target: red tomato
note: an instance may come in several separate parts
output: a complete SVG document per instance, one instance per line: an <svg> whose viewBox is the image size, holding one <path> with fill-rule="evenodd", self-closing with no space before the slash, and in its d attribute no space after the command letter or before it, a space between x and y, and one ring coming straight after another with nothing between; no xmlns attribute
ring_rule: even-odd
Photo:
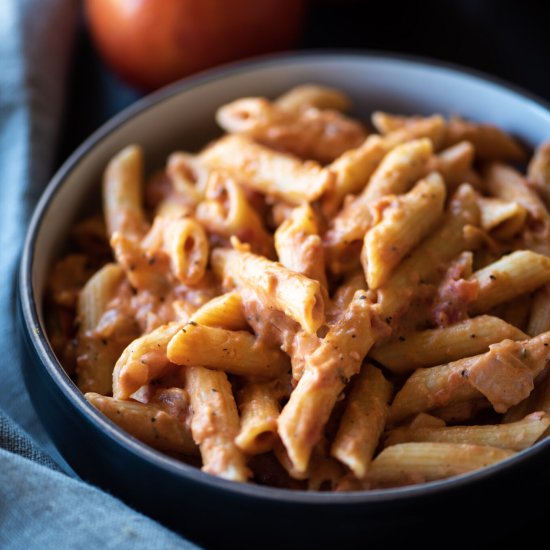
<svg viewBox="0 0 550 550"><path fill-rule="evenodd" d="M299 32L305 0L86 0L86 13L95 42L105 60L126 81L143 88L150 89L156 88L197 71L231 60L291 47Z"/></svg>

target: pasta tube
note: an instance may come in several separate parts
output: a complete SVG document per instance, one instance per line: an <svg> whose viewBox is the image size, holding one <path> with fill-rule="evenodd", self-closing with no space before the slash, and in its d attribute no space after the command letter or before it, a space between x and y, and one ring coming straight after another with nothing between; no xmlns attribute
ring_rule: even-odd
<svg viewBox="0 0 550 550"><path fill-rule="evenodd" d="M363 189L383 158L388 153L389 148L384 139L377 135L371 135L359 147L346 151L329 165L329 170L335 174L334 186L323 195L323 207L326 214L332 216L339 208L347 195L358 193Z"/></svg>
<svg viewBox="0 0 550 550"><path fill-rule="evenodd" d="M528 415L524 419L508 424L472 426L433 427L413 428L406 427L393 429L388 433L385 442L386 447L393 445L410 442L436 442L470 444L501 448L516 451L520 451L534 444L550 425L550 416L542 412L538 412Z"/></svg>
<svg viewBox="0 0 550 550"><path fill-rule="evenodd" d="M193 413L191 421L191 429L194 440L199 446L203 464L202 469L206 472L227 479L235 481L246 481L250 474L244 455L234 442L239 432L239 418L236 404L232 392L231 386L225 373L197 366L187 368L185 372L185 388L188 392Z"/></svg>
<svg viewBox="0 0 550 550"><path fill-rule="evenodd" d="M141 387L162 376L170 370L170 364L167 354L167 348L170 341L184 326L185 322L175 322L170 324L161 326L133 341L124 351L116 363L113 374L113 396L119 399L126 399ZM247 327L242 308L242 302L240 296L236 293L227 293L211 300L198 309L191 317L191 321L209 326L223 328L230 330L241 330Z"/></svg>
<svg viewBox="0 0 550 550"><path fill-rule="evenodd" d="M380 436L384 428L388 410L388 405L393 389L391 383L386 380L380 370L371 365L365 365L356 379L347 401L346 408L331 448L331 455L350 468L353 473L357 478L362 479L366 474L372 458L378 445Z"/></svg>
<svg viewBox="0 0 550 550"><path fill-rule="evenodd" d="M366 232L373 223L372 213L369 205L374 201L388 194L400 194L406 192L415 181L420 177L423 172L432 152L431 141L424 139L405 143L396 147L387 154L376 169L362 193L355 199L347 203L333 220L325 238L329 259L330 267L334 273L342 273L355 265L354 256L349 252L351 243L362 240Z"/></svg>
<svg viewBox="0 0 550 550"><path fill-rule="evenodd" d="M311 279L317 280L325 290L328 286L324 266L324 252L321 240L319 236L319 229L315 213L309 204L305 204L293 210L290 216L278 228L275 233L275 246L280 263L288 269L302 274Z"/></svg>
<svg viewBox="0 0 550 550"><path fill-rule="evenodd" d="M528 414L541 411L550 414L550 376L547 368L545 372L537 380L537 384L534 390L530 393L528 397L516 405L510 408L503 417L503 423L516 422ZM550 435L547 429L545 436Z"/></svg>
<svg viewBox="0 0 550 550"><path fill-rule="evenodd" d="M417 483L432 481L462 474L485 467L514 455L513 451L484 446L452 443L443 443L423 442L421 443L404 443L386 448L380 453L372 463L367 479L371 487L392 487Z"/></svg>
<svg viewBox="0 0 550 550"><path fill-rule="evenodd" d="M303 162L294 157L273 151L261 145L254 143L243 136L237 135L231 135L218 140L201 154L201 159L211 168L222 168L239 173L242 178L242 183L252 189L295 205L316 200L329 188L333 185L334 177L333 173L312 161Z"/></svg>
<svg viewBox="0 0 550 550"><path fill-rule="evenodd" d="M274 377L289 369L289 361L287 356L281 351L273 347L268 347L247 331L234 331L200 325L192 321L177 332L170 341L167 348L167 357L172 363L188 366L202 366L238 375L251 376Z"/></svg>
<svg viewBox="0 0 550 550"><path fill-rule="evenodd" d="M437 155L433 156L428 165L428 172L435 171L440 173L449 189L452 191L459 185L466 182L473 185L474 181L470 181L471 168L475 153L473 145L467 141L462 141L442 151Z"/></svg>
<svg viewBox="0 0 550 550"><path fill-rule="evenodd" d="M522 294L534 291L541 286L550 282L550 258L528 250L520 250L502 257L495 262L475 272L470 279L479 281L479 291L477 299L471 303L470 308L471 313L476 314L484 312L501 303L506 302Z"/></svg>
<svg viewBox="0 0 550 550"><path fill-rule="evenodd" d="M249 383L239 392L238 401L241 417L241 427L235 442L240 449L247 454L258 454L267 452L271 450L277 437L277 419L280 410L278 390L273 383Z"/></svg>
<svg viewBox="0 0 550 550"><path fill-rule="evenodd" d="M487 183L488 190L495 196L505 201L516 202L524 207L528 213L533 223L543 224L547 229L550 224L550 215L546 207L535 191L528 186L526 180L512 167L497 163L492 163L486 171L485 176Z"/></svg>
<svg viewBox="0 0 550 550"><path fill-rule="evenodd" d="M527 333L532 336L536 336L542 333L550 330L550 285L545 285L536 292L533 298L530 314L528 322Z"/></svg>
<svg viewBox="0 0 550 550"><path fill-rule="evenodd" d="M80 293L77 306L77 312L79 323L76 372L78 386L84 393L89 391L107 394L111 394L111 379L115 362L126 342L113 336L108 338L98 330L102 316L107 311L109 302L114 298L120 285L124 279L124 272L120 266L111 263L106 265L90 278Z"/></svg>
<svg viewBox="0 0 550 550"><path fill-rule="evenodd" d="M433 145L433 149L437 151L442 147L445 139L447 123L441 115L434 115L427 117L401 117L393 115L384 114L386 127L384 129L378 128L384 136L384 140L390 147L394 147L399 144L416 139L425 138L429 139ZM380 119L375 112L372 118L375 126L380 125Z"/></svg>
<svg viewBox="0 0 550 550"><path fill-rule="evenodd" d="M492 231L495 236L499 238L504 238L513 236L522 230L527 217L527 211L524 206L516 202L505 201L495 198L480 197L478 203L480 208L481 218L481 227L487 231Z"/></svg>
<svg viewBox="0 0 550 550"><path fill-rule="evenodd" d="M445 143L446 147L465 140L471 142L474 146L477 157L483 160L493 160L524 161L526 156L525 151L516 140L498 127L488 124L481 124L468 121L455 117L448 122Z"/></svg>
<svg viewBox="0 0 550 550"><path fill-rule="evenodd" d="M158 406L140 403L135 401L120 400L90 392L85 394L87 400L110 419L131 435L154 448L163 451L170 451L190 455L198 454L198 450L192 438L189 426L184 422L160 409Z"/></svg>
<svg viewBox="0 0 550 550"><path fill-rule="evenodd" d="M145 230L145 219L143 210L141 194L143 165L143 153L140 147L133 145L125 148L110 161L105 172L103 183L103 206L108 234L110 238L115 232L121 232L127 235L142 235Z"/></svg>
<svg viewBox="0 0 550 550"><path fill-rule="evenodd" d="M529 163L527 172L529 184L533 186L542 198L544 201L546 206L550 208L550 140L538 146L534 155Z"/></svg>
<svg viewBox="0 0 550 550"><path fill-rule="evenodd" d="M171 270L178 280L185 284L193 285L198 283L204 276L208 259L208 243L206 235L201 225L191 218L183 218L185 219L170 220L165 227L163 249L164 247L170 259Z"/></svg>
<svg viewBox="0 0 550 550"><path fill-rule="evenodd" d="M297 113L311 107L319 109L327 109L336 110L344 112L350 108L351 104L349 97L344 93L339 90L330 87L313 84L306 84L304 85L296 86L277 98L275 103L279 108L292 113Z"/></svg>
<svg viewBox="0 0 550 550"><path fill-rule="evenodd" d="M365 278L362 272L358 272L357 274L348 276L340 286L336 290L333 296L329 307L327 311L327 319L329 322L333 322L342 316L344 312L352 300L357 290L367 290Z"/></svg>
<svg viewBox="0 0 550 550"><path fill-rule="evenodd" d="M197 156L181 152L177 152L170 155L167 162L166 172L170 179L177 194L192 204L196 204L203 198L206 186L208 175L208 171Z"/></svg>
<svg viewBox="0 0 550 550"><path fill-rule="evenodd" d="M128 345L117 361L112 374L112 380L113 396L118 399L127 399L141 387L162 376L168 372L171 366L166 354L167 346L170 340L184 325L180 322L174 322L159 327L149 333L138 338Z"/></svg>
<svg viewBox="0 0 550 550"><path fill-rule="evenodd" d="M216 115L217 122L227 132L244 134L262 143L279 150L288 152L306 159L314 159L324 163L330 162L347 150L357 146L365 140L365 131L359 122L348 118L339 112L330 110L320 110L314 107L294 112L282 109L276 104L264 98L252 97L238 99L219 108Z"/></svg>
<svg viewBox="0 0 550 550"><path fill-rule="evenodd" d="M395 317L406 312L413 297L423 283L433 282L434 277L438 272L438 266L445 265L453 259L461 252L472 245L464 231L468 225L478 226L479 222L479 213L475 193L470 185L461 185L450 202L445 223L437 229L414 250L410 257L401 262L388 281L377 290L378 302L381 306L383 318Z"/></svg>
<svg viewBox="0 0 550 550"><path fill-rule="evenodd" d="M248 325L245 318L241 296L236 292L228 292L209 301L201 307L191 316L190 320L196 323L210 327L214 327L237 331L247 329Z"/></svg>
<svg viewBox="0 0 550 550"><path fill-rule="evenodd" d="M466 358L445 365L424 369L419 369L411 375L394 399L390 409L389 422L394 424L414 414L431 410L435 408L479 398L484 395L491 403L496 411L502 413L526 398L533 389L533 381L544 368L550 357L550 333L547 332L529 340L515 342L508 340L490 346L490 351L484 354Z"/></svg>
<svg viewBox="0 0 550 550"><path fill-rule="evenodd" d="M196 210L196 218L209 232L219 235L227 240L232 236L237 236L240 241L250 243L252 250L260 254L271 257L273 253L272 237L266 231L258 214L252 207L248 200L244 191L238 181L229 173L213 169L208 180L205 200L199 204Z"/></svg>
<svg viewBox="0 0 550 550"><path fill-rule="evenodd" d="M364 291L358 291L343 315L330 329L315 351L306 357L305 370L278 419L278 431L294 469L298 472L306 472L313 447L318 441L339 395L351 377L358 372L362 361L374 342L374 336L371 326L371 308Z"/></svg>
<svg viewBox="0 0 550 550"><path fill-rule="evenodd" d="M307 333L314 333L324 323L324 304L319 283L300 274L289 270L277 263L251 253L238 250L217 249L212 252L211 260L213 269L217 276L223 280L225 286L233 285L240 289L252 289L264 307L268 309L277 309L282 311L297 322Z"/></svg>
<svg viewBox="0 0 550 550"><path fill-rule="evenodd" d="M389 206L383 210L381 221L368 231L365 236L361 256L361 260L369 288L376 289L386 282L394 269L401 261L439 221L443 211L445 195L445 185L440 175L436 173L432 173L422 180L408 193L388 200Z"/></svg>
<svg viewBox="0 0 550 550"><path fill-rule="evenodd" d="M520 330L497 317L485 315L462 321L444 328L433 329L410 333L397 340L372 349L369 355L385 367L396 373L404 373L420 367L428 367L452 361L482 353L488 350L490 345L505 339L520 340L526 339L527 335Z"/></svg>

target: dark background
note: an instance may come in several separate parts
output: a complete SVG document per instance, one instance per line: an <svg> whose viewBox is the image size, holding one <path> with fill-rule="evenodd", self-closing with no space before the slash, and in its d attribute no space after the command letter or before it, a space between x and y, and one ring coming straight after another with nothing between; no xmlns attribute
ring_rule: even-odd
<svg viewBox="0 0 550 550"><path fill-rule="evenodd" d="M550 102L550 8L548 0L448 0L413 2L354 0L312 0L299 44L300 49L337 49L378 50L418 55L462 65L502 78L533 93ZM68 101L58 155L59 164L93 131L109 118L141 96L140 92L121 83L98 59L82 21L69 83ZM532 502L509 502L502 505L533 509L530 522L511 526L489 525L482 544L473 532L469 548L488 548L533 547L542 540L542 545L548 547L545 506L534 499L541 493L541 487L534 487ZM467 529L467 509L462 517L457 519L457 530ZM452 532L448 540L441 540L441 548L452 547Z"/></svg>
<svg viewBox="0 0 550 550"><path fill-rule="evenodd" d="M399 2L384 0L311 0L298 49L340 49L375 50L413 54L458 64L479 70L504 79L550 101L550 2L546 0L432 0ZM99 61L82 22L69 83L69 97L58 157L60 163L94 130L113 115L140 97L141 93L122 83Z"/></svg>

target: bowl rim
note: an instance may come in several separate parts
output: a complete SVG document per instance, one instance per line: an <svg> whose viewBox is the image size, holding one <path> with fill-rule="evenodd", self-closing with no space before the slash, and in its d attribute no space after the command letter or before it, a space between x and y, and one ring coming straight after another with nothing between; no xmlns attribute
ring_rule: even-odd
<svg viewBox="0 0 550 550"><path fill-rule="evenodd" d="M405 487L345 492L326 492L285 489L248 483L232 482L203 472L199 469L172 458L144 444L120 428L91 405L66 373L51 348L46 333L41 324L37 305L32 288L35 244L48 208L67 178L94 147L133 117L154 107L178 94L214 81L263 68L301 61L328 59L332 61L359 60L396 61L440 72L448 72L462 78L466 77L506 90L550 114L550 103L517 85L475 69L463 67L457 64L421 56L373 50L340 49L336 50L316 49L303 51L269 54L227 64L201 72L164 87L139 99L104 123L76 148L49 181L33 211L23 246L18 279L19 299L24 325L35 352L45 370L64 395L85 419L126 450L158 468L214 490L233 492L241 496L297 504L320 505L349 505L383 503L392 503L422 496L435 496L472 485L519 466L541 454L550 451L550 438L497 463L475 471L445 479Z"/></svg>

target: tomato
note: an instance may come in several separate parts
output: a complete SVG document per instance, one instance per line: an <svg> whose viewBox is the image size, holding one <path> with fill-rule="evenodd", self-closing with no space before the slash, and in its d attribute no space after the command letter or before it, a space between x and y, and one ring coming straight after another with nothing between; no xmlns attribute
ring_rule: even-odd
<svg viewBox="0 0 550 550"><path fill-rule="evenodd" d="M305 0L86 0L85 8L92 35L101 54L114 71L127 82L146 89L153 89L195 72L227 61L291 47L299 32Z"/></svg>

